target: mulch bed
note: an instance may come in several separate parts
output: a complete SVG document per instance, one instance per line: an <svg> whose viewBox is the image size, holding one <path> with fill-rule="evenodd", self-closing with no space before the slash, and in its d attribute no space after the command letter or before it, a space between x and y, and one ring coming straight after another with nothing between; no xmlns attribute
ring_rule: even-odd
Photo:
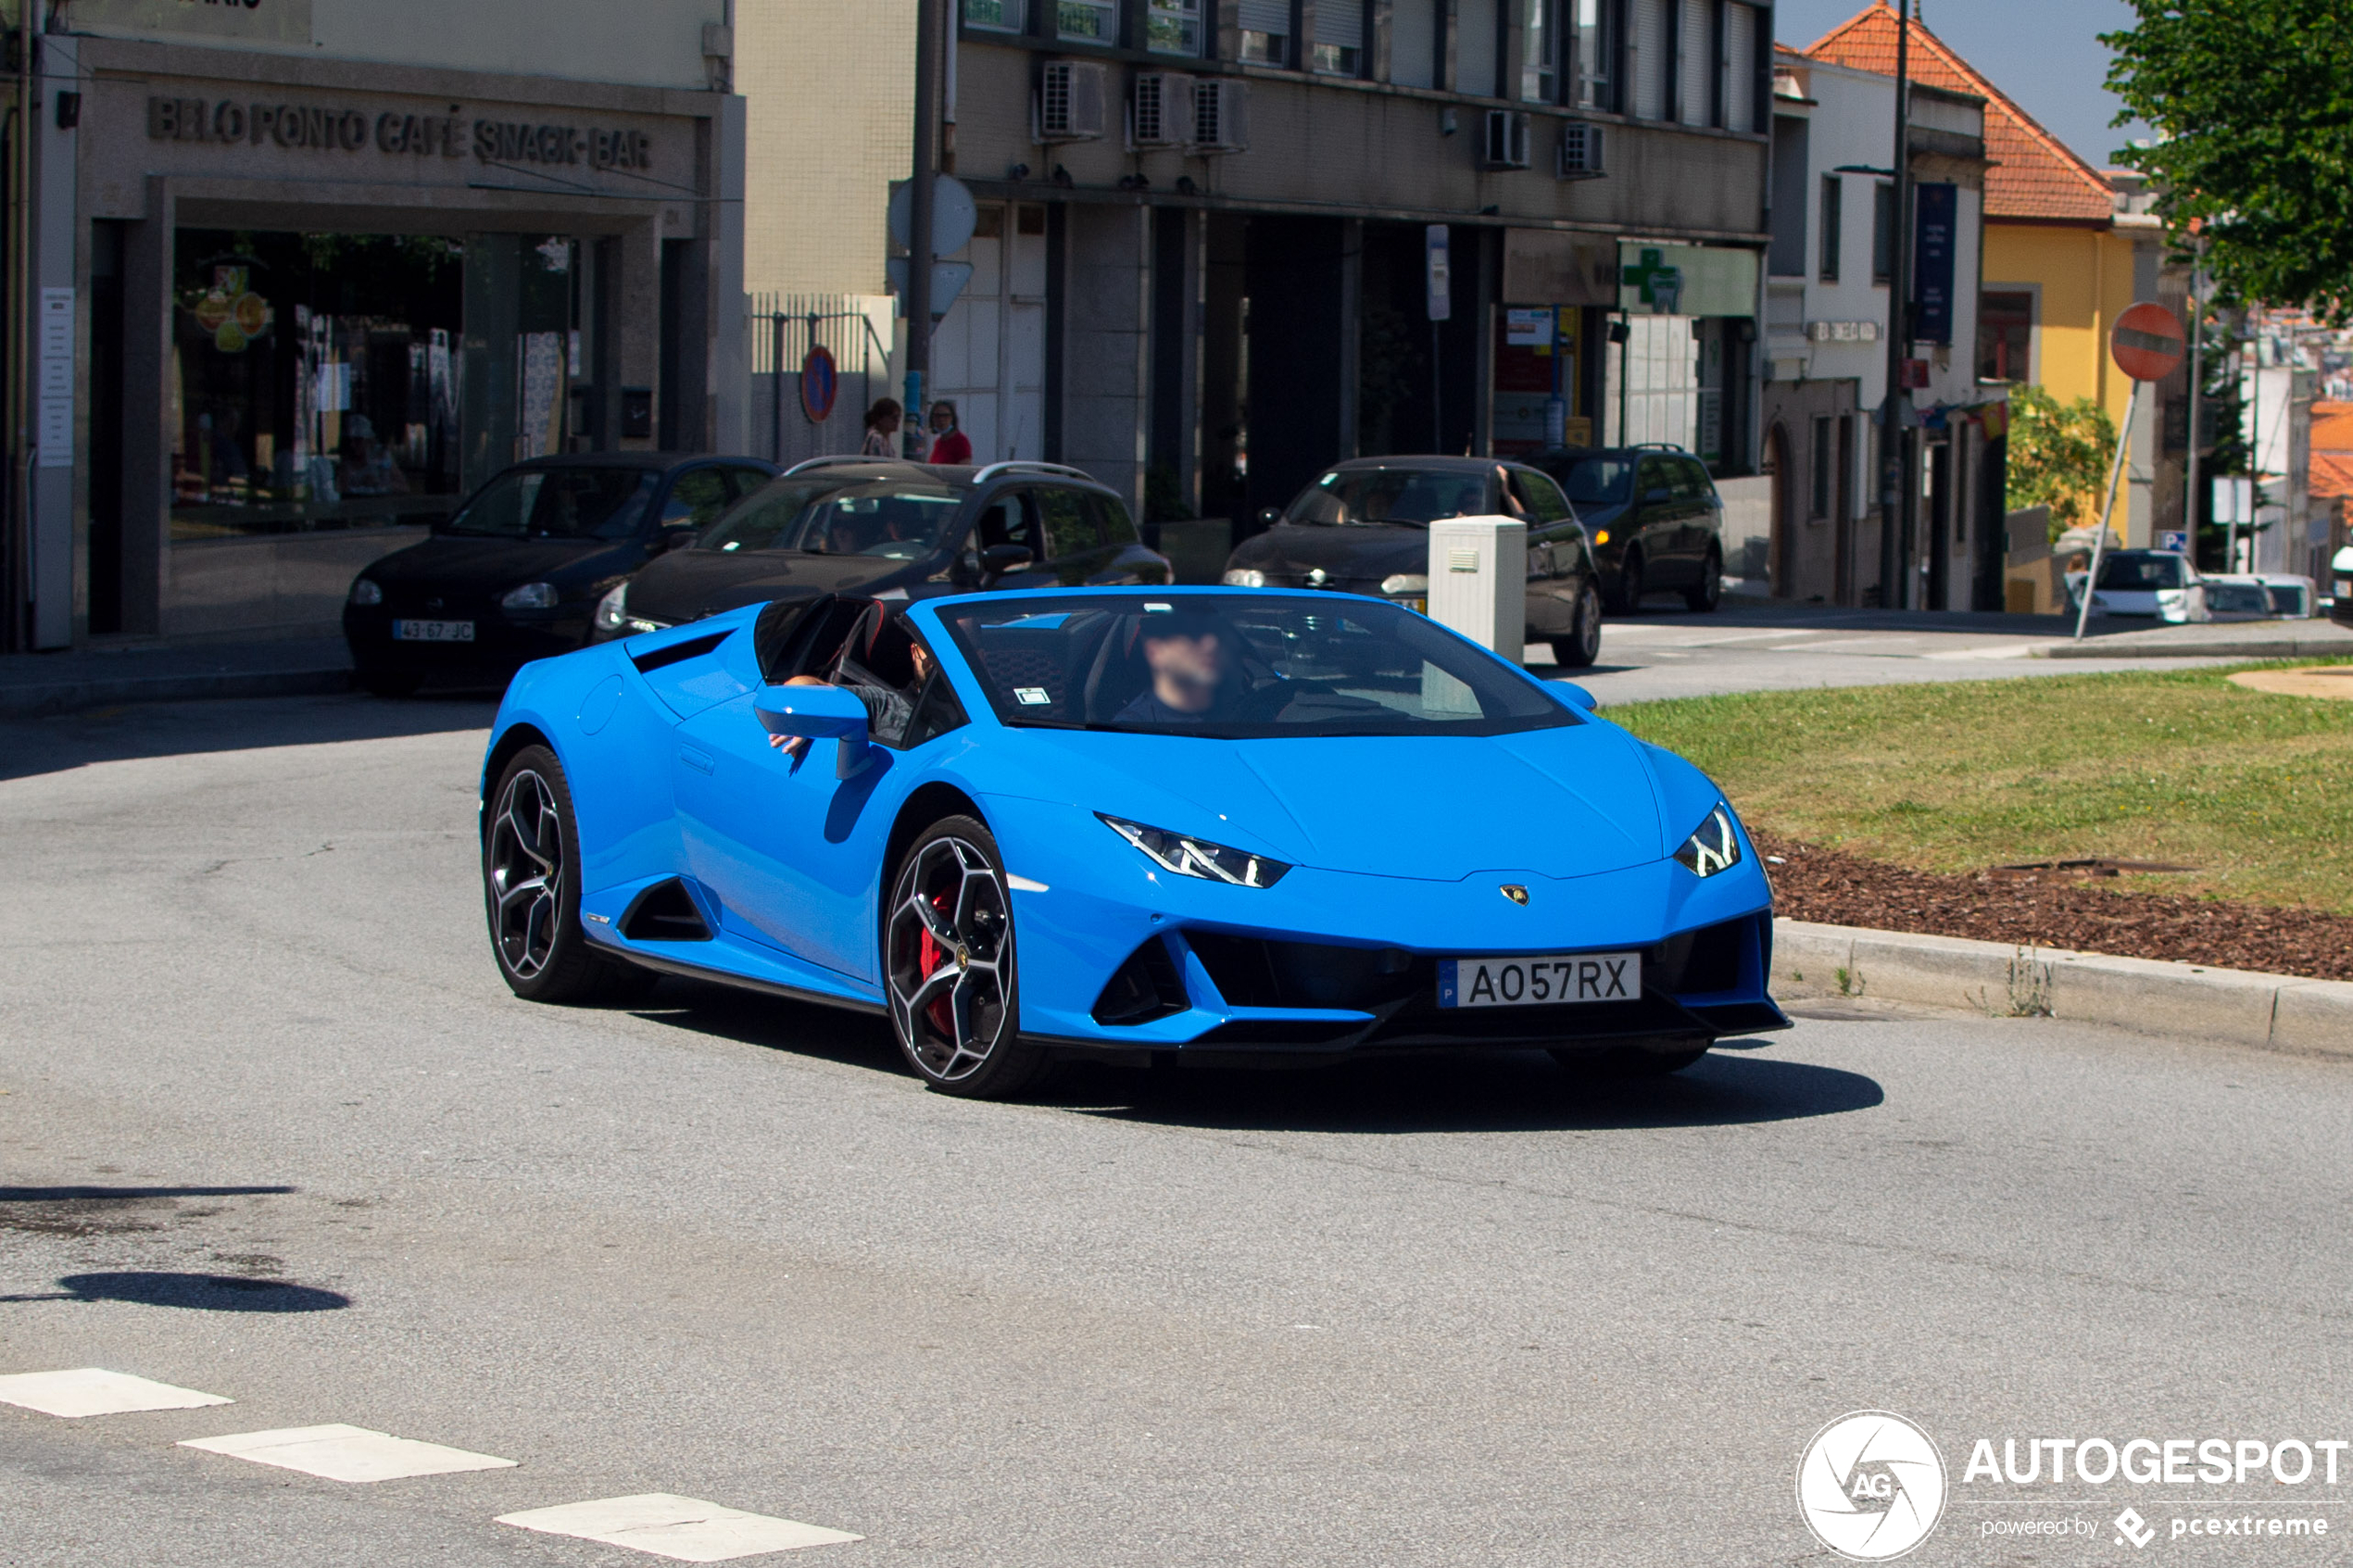
<svg viewBox="0 0 2353 1568"><path fill-rule="evenodd" d="M1753 834L1760 851L1785 862L1768 866L1779 915L1811 922L2061 948L2353 982L2353 919L2319 911L2133 890L2131 874L2095 886L2064 872L1995 875L1936 873L1875 862L1839 851Z"/></svg>

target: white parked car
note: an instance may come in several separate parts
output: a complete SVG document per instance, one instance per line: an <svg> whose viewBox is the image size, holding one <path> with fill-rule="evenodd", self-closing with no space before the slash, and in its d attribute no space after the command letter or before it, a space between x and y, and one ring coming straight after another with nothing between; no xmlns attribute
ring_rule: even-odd
<svg viewBox="0 0 2353 1568"><path fill-rule="evenodd" d="M2336 552L2332 563L2333 596L2330 608L2331 618L2341 624L2353 625L2353 545Z"/></svg>
<svg viewBox="0 0 2353 1568"><path fill-rule="evenodd" d="M2204 579L2189 558L2177 552L2128 548L2105 555L2099 564L2099 580L2093 592L2092 608L2095 614L2149 618L2171 623L2203 622L2211 620ZM2080 602L2085 572L2069 573L2070 605Z"/></svg>
<svg viewBox="0 0 2353 1568"><path fill-rule="evenodd" d="M2307 619L2321 613L2314 580L2295 573L2207 574L2203 577L2210 616L2217 621L2265 619Z"/></svg>

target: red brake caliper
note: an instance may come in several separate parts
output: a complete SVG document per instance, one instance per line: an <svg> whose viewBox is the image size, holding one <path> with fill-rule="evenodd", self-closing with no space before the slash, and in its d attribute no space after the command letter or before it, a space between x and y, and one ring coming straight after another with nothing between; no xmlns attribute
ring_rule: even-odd
<svg viewBox="0 0 2353 1568"><path fill-rule="evenodd" d="M925 922L921 931L918 962L920 981L927 981L949 959L949 952L938 945L929 924ZM952 1040L955 1035L949 994L944 992L926 1006L926 1018L942 1036ZM947 896L941 893L931 897L930 905L945 921L950 915Z"/></svg>

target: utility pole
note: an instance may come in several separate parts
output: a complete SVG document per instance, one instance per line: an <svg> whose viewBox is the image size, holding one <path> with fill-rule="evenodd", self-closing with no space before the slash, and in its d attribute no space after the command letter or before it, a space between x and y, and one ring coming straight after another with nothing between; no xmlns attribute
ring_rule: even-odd
<svg viewBox="0 0 2353 1568"><path fill-rule="evenodd" d="M34 646L33 610L34 539L31 499L34 430L31 345L34 324L32 189L33 157L34 7L31 0L17 0L15 101L6 142L10 159L6 241L9 252L6 282L0 292L6 301L7 471L0 495L6 496L6 571L0 573L0 593L6 596L6 621L0 628L0 650L21 651Z"/></svg>
<svg viewBox="0 0 2353 1568"><path fill-rule="evenodd" d="M2186 468L2183 507L2183 527L2189 558L2195 562L2197 552L2196 532L2200 475L2200 421L2202 384L2203 302L2201 293L2204 239L2202 233L2196 238L2190 285L2190 370Z"/></svg>
<svg viewBox="0 0 2353 1568"><path fill-rule="evenodd" d="M1898 24L1893 169L1894 245L1891 265L1886 383L1881 410L1882 435L1881 608L1902 608L1909 605L1912 499L1906 473L1907 437L1902 414L1906 397L1901 383L1908 349L1908 0L1896 0L1894 8Z"/></svg>
<svg viewBox="0 0 2353 1568"><path fill-rule="evenodd" d="M909 254L903 304L907 327L907 352L902 440L905 456L919 461L925 454L925 408L932 329L931 283L938 74L942 44L942 0L918 0L912 164L909 193Z"/></svg>

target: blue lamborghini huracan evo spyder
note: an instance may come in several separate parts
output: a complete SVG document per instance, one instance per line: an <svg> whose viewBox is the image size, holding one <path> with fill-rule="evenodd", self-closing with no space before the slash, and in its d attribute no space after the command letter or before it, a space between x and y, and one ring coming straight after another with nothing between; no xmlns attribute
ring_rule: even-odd
<svg viewBox="0 0 2353 1568"><path fill-rule="evenodd" d="M1541 681L1418 614L1382 601L1327 593L1149 587L884 600L813 592L527 665L505 695L484 766L481 852L496 961L517 995L550 1002L627 997L667 972L887 1015L914 1071L950 1094L1009 1096L1057 1056L1115 1053L1293 1059L1403 1048L1538 1047L1619 1073L1672 1073L1719 1038L1788 1026L1768 997L1771 891L1737 816L1701 771L1602 719L1579 687Z"/></svg>

